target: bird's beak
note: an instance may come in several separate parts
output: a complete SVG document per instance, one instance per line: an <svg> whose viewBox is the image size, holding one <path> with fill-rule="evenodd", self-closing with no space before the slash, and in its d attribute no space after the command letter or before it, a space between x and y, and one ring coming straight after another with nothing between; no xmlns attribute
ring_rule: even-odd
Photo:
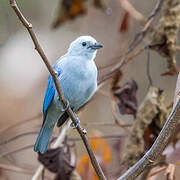
<svg viewBox="0 0 180 180"><path fill-rule="evenodd" d="M98 43L94 43L96 44L89 46L89 48L96 50L102 48L104 46Z"/></svg>

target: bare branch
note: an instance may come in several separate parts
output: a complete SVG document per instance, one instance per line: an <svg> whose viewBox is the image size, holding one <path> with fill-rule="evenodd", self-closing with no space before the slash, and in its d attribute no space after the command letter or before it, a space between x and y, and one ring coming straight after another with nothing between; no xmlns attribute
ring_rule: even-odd
<svg viewBox="0 0 180 180"><path fill-rule="evenodd" d="M10 4L11 6L14 10L19 19L22 23L27 29L34 43L35 47L36 51L37 50L45 64L48 70L52 76L55 86L59 96L60 102L61 100L64 107L65 108L66 106L66 101L62 92L62 90L60 86L60 84L53 69L48 60L48 59L45 54L38 41L34 32L32 28L32 25L28 22L19 9L17 5L15 0L10 0ZM100 180L104 180L106 179L100 166L96 159L96 158L91 148L90 144L86 135L86 131L79 125L77 128L77 130L79 133L84 143L87 150L93 166ZM69 116L72 120L75 125L76 125L76 118L71 108L69 107L67 110L67 112Z"/></svg>
<svg viewBox="0 0 180 180"><path fill-rule="evenodd" d="M173 164L169 164L166 170L166 172L167 180L174 180L175 176L174 174L175 172L175 165Z"/></svg>
<svg viewBox="0 0 180 180"><path fill-rule="evenodd" d="M27 169L12 165L8 165L6 164L0 163L0 169L2 169L15 172L20 173L29 174L30 175L34 174L34 171L30 169ZM45 176L45 180L46 179L50 180L52 178Z"/></svg>
<svg viewBox="0 0 180 180"><path fill-rule="evenodd" d="M41 117L42 115L42 113L40 113L30 118L21 120L17 122L15 122L15 123L10 125L10 126L3 128L5 129L0 129L0 134L2 134L6 132L10 129L18 126L22 124L26 123L30 121L36 120L36 119Z"/></svg>
<svg viewBox="0 0 180 180"><path fill-rule="evenodd" d="M28 145L26 146L25 146L21 148L17 149L13 151L10 151L0 154L0 158L1 158L14 154L28 149L33 147L33 145Z"/></svg>
<svg viewBox="0 0 180 180"><path fill-rule="evenodd" d="M119 138L117 139L121 138L125 138L128 136L124 135L104 135L102 136L91 136L87 138L92 139L100 139L98 138L108 139ZM68 138L68 141L81 141L81 138Z"/></svg>
<svg viewBox="0 0 180 180"><path fill-rule="evenodd" d="M126 64L136 57L137 56L141 54L145 49L145 47L141 47L141 48L137 50L137 51L127 58L126 63L124 64ZM116 66L117 64L117 62L114 62L114 63L102 66L100 66L99 65L98 70L104 70L113 66ZM115 57L114 57L110 59L110 62L114 60L118 60L122 58L123 56L124 55L120 55Z"/></svg>
<svg viewBox="0 0 180 180"><path fill-rule="evenodd" d="M86 123L82 123L83 126L93 127L96 126L114 126L118 127L116 126L123 127L130 127L133 125L131 124L120 124L120 123L116 121L117 122L111 122L113 123L109 122L98 122Z"/></svg>
<svg viewBox="0 0 180 180"><path fill-rule="evenodd" d="M154 176L163 171L167 169L167 166L163 166L159 168L152 171L148 176L149 177L150 177Z"/></svg>
<svg viewBox="0 0 180 180"><path fill-rule="evenodd" d="M169 116L164 126L156 140L148 152L133 166L121 176L118 180L126 180L135 179L140 173L144 171L144 170L147 166L151 166L160 156L163 151L167 145L170 139L174 133L180 118L180 98Z"/></svg>
<svg viewBox="0 0 180 180"><path fill-rule="evenodd" d="M32 132L26 132L15 136L7 140L5 140L1 142L0 141L0 146L7 144L15 140L25 136L38 134L38 132L34 131Z"/></svg>

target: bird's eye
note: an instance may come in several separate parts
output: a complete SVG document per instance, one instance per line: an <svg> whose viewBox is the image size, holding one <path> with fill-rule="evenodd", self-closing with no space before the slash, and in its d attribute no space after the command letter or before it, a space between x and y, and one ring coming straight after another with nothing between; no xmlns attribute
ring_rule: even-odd
<svg viewBox="0 0 180 180"><path fill-rule="evenodd" d="M82 46L86 46L86 42L84 42L83 41Z"/></svg>

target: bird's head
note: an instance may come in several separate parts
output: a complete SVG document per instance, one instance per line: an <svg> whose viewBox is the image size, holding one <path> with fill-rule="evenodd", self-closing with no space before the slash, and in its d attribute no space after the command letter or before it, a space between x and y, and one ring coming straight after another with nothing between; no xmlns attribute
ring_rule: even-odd
<svg viewBox="0 0 180 180"><path fill-rule="evenodd" d="M94 59L95 56L98 49L102 48L103 46L96 41L93 37L89 36L81 36L79 37L71 43L68 50L68 54L70 54L74 56L84 56L89 59Z"/></svg>

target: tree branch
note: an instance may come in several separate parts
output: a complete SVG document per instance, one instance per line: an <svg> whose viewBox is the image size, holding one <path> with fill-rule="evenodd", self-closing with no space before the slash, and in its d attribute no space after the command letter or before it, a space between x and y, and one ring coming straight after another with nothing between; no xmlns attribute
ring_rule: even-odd
<svg viewBox="0 0 180 180"><path fill-rule="evenodd" d="M34 32L32 28L32 24L29 23L23 15L19 9L17 5L15 0L11 0L9 1L11 6L14 10L19 19L26 28L28 31L34 43L36 49L44 62L54 81L55 86L59 96L60 102L61 100L64 107L65 108L66 106L66 101L63 94L60 84L56 76L56 74L49 62L48 59L45 54L38 41ZM86 130L84 130L80 125L76 128L79 133L83 141L88 153L95 171L98 176L100 180L106 180L106 179L100 166L96 159L96 158L91 148L90 144L86 135ZM74 113L70 107L67 110L67 112L69 116L75 125L76 125L76 118Z"/></svg>
<svg viewBox="0 0 180 180"><path fill-rule="evenodd" d="M118 180L131 180L136 178L140 173L144 171L144 170L147 166L151 166L160 156L168 143L170 139L174 133L180 118L180 99L179 99L175 107L172 111L167 120L164 126L156 140L148 152L133 166L121 176Z"/></svg>

